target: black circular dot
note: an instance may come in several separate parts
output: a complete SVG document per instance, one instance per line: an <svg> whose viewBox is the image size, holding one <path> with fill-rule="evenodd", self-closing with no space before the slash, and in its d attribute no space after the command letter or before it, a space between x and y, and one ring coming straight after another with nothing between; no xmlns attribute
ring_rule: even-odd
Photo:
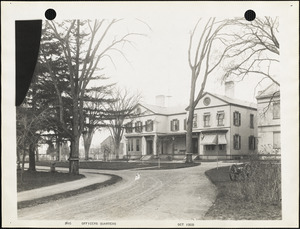
<svg viewBox="0 0 300 229"><path fill-rule="evenodd" d="M45 15L46 19L51 20L53 20L56 16L56 11L53 9L48 9L45 11Z"/></svg>
<svg viewBox="0 0 300 229"><path fill-rule="evenodd" d="M245 19L249 21L253 21L256 17L256 13L252 10L247 10L244 15Z"/></svg>

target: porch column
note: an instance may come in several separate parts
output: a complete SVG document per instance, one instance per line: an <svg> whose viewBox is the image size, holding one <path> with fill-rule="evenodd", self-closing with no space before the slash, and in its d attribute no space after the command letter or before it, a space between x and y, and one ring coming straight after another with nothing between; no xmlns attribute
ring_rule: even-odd
<svg viewBox="0 0 300 229"><path fill-rule="evenodd" d="M157 136L155 133L153 143L153 155L157 155Z"/></svg>
<svg viewBox="0 0 300 229"><path fill-rule="evenodd" d="M142 149L141 147L142 151L142 155L146 155L147 153L147 148L146 139L143 135L142 140Z"/></svg>

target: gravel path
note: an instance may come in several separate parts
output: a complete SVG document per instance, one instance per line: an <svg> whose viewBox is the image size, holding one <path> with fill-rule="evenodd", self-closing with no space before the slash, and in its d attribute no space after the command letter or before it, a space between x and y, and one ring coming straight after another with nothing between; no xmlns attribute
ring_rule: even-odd
<svg viewBox="0 0 300 229"><path fill-rule="evenodd" d="M85 175L86 178L68 182L66 183L53 185L40 188L21 192L18 192L17 195L18 202L36 199L56 194L73 190L78 189L84 186L88 186L93 184L105 182L107 180L111 178L111 177L112 176L93 173L86 171L82 170L81 174ZM38 171L39 170L50 170L42 166L37 166ZM56 170L68 172L67 171L69 170L64 168L59 168Z"/></svg>
<svg viewBox="0 0 300 229"><path fill-rule="evenodd" d="M76 196L28 208L18 210L18 215L19 219L32 219L39 220L43 219L52 220L141 220L180 220L202 219L204 215L215 199L216 195L216 188L207 178L204 173L207 170L216 166L216 163L203 163L199 166L181 169L167 170L122 170L118 171L96 170L83 170L87 172L108 173L117 175L123 177L122 181L110 186ZM140 179L136 180L135 176L137 172L140 173Z"/></svg>

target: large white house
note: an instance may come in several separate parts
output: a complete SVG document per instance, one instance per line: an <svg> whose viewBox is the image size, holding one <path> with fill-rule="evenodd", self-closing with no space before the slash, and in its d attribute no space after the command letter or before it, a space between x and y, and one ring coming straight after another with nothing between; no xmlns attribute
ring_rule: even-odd
<svg viewBox="0 0 300 229"><path fill-rule="evenodd" d="M273 83L268 87L264 90L258 93L257 98L256 96L258 107L258 151L263 154L281 154L281 142L280 113L280 89L277 84Z"/></svg>
<svg viewBox="0 0 300 229"><path fill-rule="evenodd" d="M256 150L257 126L257 108L255 104L239 100L232 98L233 94L233 82L227 82L225 86L226 90L226 96L218 95L206 92L200 100L195 109L193 125L193 153L195 157L210 159L218 157L221 159L230 158L239 158ZM163 103L164 96L158 96L159 105L137 104L136 111L139 115L133 120L127 120L125 133L123 137L124 147L124 156L128 156L131 158L140 158L147 155L154 156L158 155L168 157L171 159L184 159L186 151L186 126L187 112L186 107L165 107Z"/></svg>

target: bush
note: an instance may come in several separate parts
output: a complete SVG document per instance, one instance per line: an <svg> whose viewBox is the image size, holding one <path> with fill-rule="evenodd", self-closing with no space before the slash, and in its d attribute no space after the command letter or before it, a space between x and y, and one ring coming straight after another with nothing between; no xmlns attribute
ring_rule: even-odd
<svg viewBox="0 0 300 229"><path fill-rule="evenodd" d="M238 182L235 182L231 188L231 193L228 195L234 195L238 198L242 198L244 200L254 202L273 204L281 204L281 171L280 164L270 162L256 161L251 161L250 165L251 167L251 172L250 176L246 179L239 180Z"/></svg>

